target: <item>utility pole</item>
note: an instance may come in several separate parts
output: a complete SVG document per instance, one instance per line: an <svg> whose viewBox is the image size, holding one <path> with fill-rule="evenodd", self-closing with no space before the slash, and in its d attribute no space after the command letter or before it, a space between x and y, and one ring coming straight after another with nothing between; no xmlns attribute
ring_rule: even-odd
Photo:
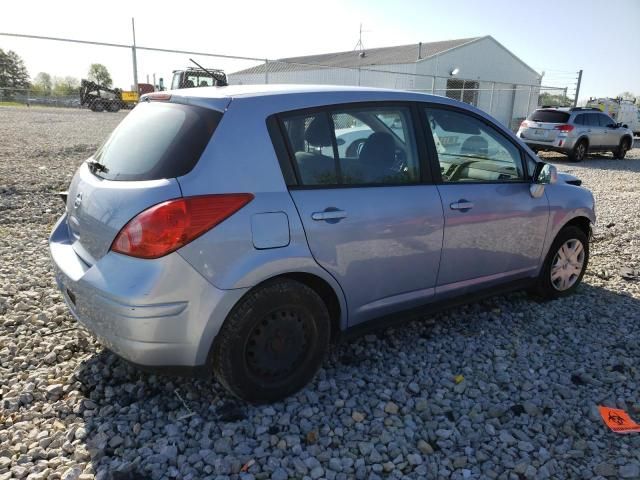
<svg viewBox="0 0 640 480"><path fill-rule="evenodd" d="M581 82L583 72L582 68L578 73L578 77L573 107L577 107L579 92L580 92Z"/></svg>
<svg viewBox="0 0 640 480"><path fill-rule="evenodd" d="M134 90L136 92L138 92L138 87L137 64L136 47L135 26L135 20L132 16L132 29L133 37L132 54L133 68Z"/></svg>

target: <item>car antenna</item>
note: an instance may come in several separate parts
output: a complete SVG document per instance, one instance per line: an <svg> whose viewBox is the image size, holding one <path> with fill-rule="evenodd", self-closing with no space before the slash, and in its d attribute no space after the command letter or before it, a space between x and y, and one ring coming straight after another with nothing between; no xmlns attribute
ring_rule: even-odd
<svg viewBox="0 0 640 480"><path fill-rule="evenodd" d="M202 66L190 57L189 60L202 70L209 74L213 78L214 78L216 82L216 86L229 86L227 81L226 76L223 72L219 71L214 72Z"/></svg>

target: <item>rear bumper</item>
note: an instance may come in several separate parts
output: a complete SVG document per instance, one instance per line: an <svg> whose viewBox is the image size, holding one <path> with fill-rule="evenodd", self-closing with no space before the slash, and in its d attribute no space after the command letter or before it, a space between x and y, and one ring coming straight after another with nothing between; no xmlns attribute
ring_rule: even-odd
<svg viewBox="0 0 640 480"><path fill-rule="evenodd" d="M567 154L572 150L575 144L575 139L567 136L559 136L555 140L551 141L534 140L526 137L526 133L518 132L517 136L521 138L530 148L534 148L540 150L554 151Z"/></svg>
<svg viewBox="0 0 640 480"><path fill-rule="evenodd" d="M74 317L94 334L103 345L130 362L149 367L197 367L205 364L213 340L228 313L247 289L220 290L212 285L175 252L159 259L150 260L138 259L110 252L90 267L75 253L69 235L65 215L55 226L49 241L49 246L57 284Z"/></svg>

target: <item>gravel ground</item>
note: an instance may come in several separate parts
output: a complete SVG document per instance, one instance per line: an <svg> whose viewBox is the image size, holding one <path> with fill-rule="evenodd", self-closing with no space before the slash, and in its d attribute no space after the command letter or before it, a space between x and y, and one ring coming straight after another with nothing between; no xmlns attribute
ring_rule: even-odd
<svg viewBox="0 0 640 480"><path fill-rule="evenodd" d="M285 478L499 478L503 479L586 478L640 478L640 434L618 435L607 430L597 412L597 404L624 408L640 422L640 200L640 149L633 150L626 161L600 155L575 166L554 155L548 158L577 176L596 194L598 219L590 267L576 296L542 304L520 293L499 297L418 320L334 347L313 383L297 395L270 406L249 406L235 402L213 381L167 378L141 373L103 349L71 319L54 284L47 251L47 236L64 206L53 193L66 187L75 169L124 115L72 110L0 107L0 478L48 479Z"/></svg>

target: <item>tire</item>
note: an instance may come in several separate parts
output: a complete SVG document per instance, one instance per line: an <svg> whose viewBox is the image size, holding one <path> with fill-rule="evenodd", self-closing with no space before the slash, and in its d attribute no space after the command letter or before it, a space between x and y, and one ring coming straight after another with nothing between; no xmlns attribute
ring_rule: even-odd
<svg viewBox="0 0 640 480"><path fill-rule="evenodd" d="M575 226L565 226L558 234L550 248L533 290L538 296L548 299L553 299L563 297L572 294L580 284L588 265L589 253L589 239L583 230ZM570 251L571 247L576 245L578 241L582 246L582 255L578 254L574 259L568 258L568 267L561 267L564 263L561 251L563 246ZM571 271L571 265L580 265L580 269ZM567 284L562 284L563 277L568 279ZM559 272L560 277L552 278Z"/></svg>
<svg viewBox="0 0 640 480"><path fill-rule="evenodd" d="M612 152L615 158L620 159L624 159L628 150L629 150L631 146L631 142L628 138L624 137L626 138L621 139L620 143L617 149Z"/></svg>
<svg viewBox="0 0 640 480"><path fill-rule="evenodd" d="M316 292L302 283L288 279L279 279L264 284L249 292L231 311L214 342L212 354L213 370L221 384L233 395L243 400L254 403L273 402L284 398L303 388L314 376L321 365L330 341L330 318L326 305Z"/></svg>
<svg viewBox="0 0 640 480"><path fill-rule="evenodd" d="M108 109L106 109L110 112L114 112L114 113L119 111L121 107L119 103L115 102L113 102L108 105Z"/></svg>
<svg viewBox="0 0 640 480"><path fill-rule="evenodd" d="M586 157L588 149L588 145L587 141L583 139L578 142L571 151L568 155L569 161L574 162L581 162Z"/></svg>
<svg viewBox="0 0 640 480"><path fill-rule="evenodd" d="M91 105L91 110L95 112L103 112L105 107L103 102L99 101L95 102Z"/></svg>

